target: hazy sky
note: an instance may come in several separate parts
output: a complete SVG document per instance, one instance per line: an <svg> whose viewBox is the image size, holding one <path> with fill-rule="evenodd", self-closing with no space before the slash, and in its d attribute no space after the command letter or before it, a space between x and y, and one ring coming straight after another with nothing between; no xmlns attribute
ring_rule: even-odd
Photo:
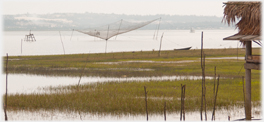
<svg viewBox="0 0 264 122"><path fill-rule="evenodd" d="M206 15L222 17L223 15L223 2L226 2L228 0L2 0L2 11L1 9L3 15L10 14L23 14L28 13L32 14L37 13L35 14L58 13L83 13L87 12L98 13L105 13L126 14L149 15L159 14L182 15L201 15L208 16Z"/></svg>

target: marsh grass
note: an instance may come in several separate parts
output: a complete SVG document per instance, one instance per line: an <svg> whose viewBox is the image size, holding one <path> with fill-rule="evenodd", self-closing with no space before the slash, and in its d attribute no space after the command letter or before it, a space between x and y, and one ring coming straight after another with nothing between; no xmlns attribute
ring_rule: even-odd
<svg viewBox="0 0 264 122"><path fill-rule="evenodd" d="M177 51L161 51L161 57L158 57L158 51L132 52L105 53L91 54L84 54L62 55L40 56L12 56L8 58L10 59L9 66L9 73L22 73L44 75L67 76L78 76L82 73L82 69L85 67L83 75L86 76L95 76L116 77L120 77L125 75L129 77L136 76L151 76L174 75L201 75L200 64L200 50L181 50ZM213 59L206 59L206 76L214 76L213 70L215 65L219 71L218 73L226 77L235 75L240 73L243 74L245 69L240 70L243 66L244 60L228 59L223 59L219 60ZM205 49L206 58L215 57L237 57L237 49ZM123 69L135 68L148 69L152 69L155 71L140 71L122 70L118 70L118 68ZM245 49L238 49L238 57L244 57L245 53ZM160 63L163 61L185 61L187 60L193 62L169 63ZM132 62L128 63L123 61L136 61L134 60L150 61L154 61L154 63L142 62ZM260 54L260 48L253 48L253 54ZM101 64L97 62L120 62L117 64ZM253 71L253 76L256 72L258 75L259 71ZM114 68L116 70L109 70Z"/></svg>
<svg viewBox="0 0 264 122"><path fill-rule="evenodd" d="M47 94L18 94L8 95L8 109L17 110L23 109L28 110L39 110L41 109L50 110L54 109L64 111L68 110L73 111L77 111L95 113L120 114L145 114L144 86L147 86L148 96L148 109L149 113L156 114L154 113L162 114L164 109L164 103L166 100L167 111L170 112L180 111L180 94L181 96L180 84L186 84L186 88L185 111L192 111L199 110L200 106L201 92L201 80L181 80L179 81L168 81L130 82L117 82L95 83L88 84L79 86L79 92L77 89L78 85L61 87L51 87L47 90L56 91L55 93ZM237 78L235 79L220 79L220 83L216 105L219 107L226 107L235 105L242 106L243 104L243 91L242 81ZM212 111L214 98L213 93L213 80L206 80L206 89L207 109ZM252 101L260 101L260 85L258 81L253 81L252 86Z"/></svg>
<svg viewBox="0 0 264 122"><path fill-rule="evenodd" d="M166 100L167 112L171 112L180 111L180 106L181 84L186 84L185 112L199 110L201 98L201 80L187 80L167 81L155 81L141 82L137 81L131 82L115 82L93 83L79 86L79 90L77 92L77 85L73 86L59 87L49 87L46 94L12 94L8 95L8 110L38 110L42 109L46 110L77 111L95 113L120 114L145 114L144 87L147 86L148 96L148 109L149 113L163 113L164 103ZM128 77L137 76L173 76L178 75L201 76L200 57L200 50L190 50L186 51L161 51L161 57L158 57L158 51L134 52L135 53L128 52L100 54L85 54L63 55L41 56L15 56L9 57L9 73L23 73L43 75L78 76L83 72L84 76L101 76L120 77L124 76ZM243 66L245 60L227 59L218 60L214 59L206 59L205 76L214 76L214 67L216 66L216 71L220 76L220 82L216 105L218 107L226 107L236 105L243 106L243 89L241 76L245 73ZM237 57L237 49L204 49L206 57ZM256 70L252 70L252 101L260 101L260 71ZM213 80L206 79L206 88L207 110L212 110L214 97L213 94ZM135 62L112 64L98 64L98 62L117 62L130 61L133 60L154 61L154 63ZM141 71L123 70L127 68L153 69L153 71ZM184 61L191 60L194 62L170 63L159 63L159 61ZM245 53L245 49L238 49L238 57L244 57ZM253 48L253 54L260 54L260 48ZM84 71L81 70L86 66ZM116 70L109 70L114 68ZM54 92L49 93L50 90Z"/></svg>

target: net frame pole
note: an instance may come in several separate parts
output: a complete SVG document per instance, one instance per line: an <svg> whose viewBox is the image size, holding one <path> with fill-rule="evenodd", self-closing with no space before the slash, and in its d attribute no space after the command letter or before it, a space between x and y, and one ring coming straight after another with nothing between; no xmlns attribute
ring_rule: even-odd
<svg viewBox="0 0 264 122"><path fill-rule="evenodd" d="M72 29L72 32L70 40L71 41L74 29Z"/></svg>
<svg viewBox="0 0 264 122"><path fill-rule="evenodd" d="M59 32L61 41L63 49L64 54L65 56L65 51L63 41L62 40L60 30Z"/></svg>
<svg viewBox="0 0 264 122"><path fill-rule="evenodd" d="M109 30L109 26L108 24L108 28L106 41L105 53L106 55L107 49L107 43Z"/></svg>
<svg viewBox="0 0 264 122"><path fill-rule="evenodd" d="M123 19L121 19L121 20L117 34L118 32L119 34L119 32ZM117 37L117 36L116 34L115 41Z"/></svg>
<svg viewBox="0 0 264 122"><path fill-rule="evenodd" d="M156 41L158 37L158 35L160 24L161 18L160 16L159 25L158 23L158 28L156 36Z"/></svg>

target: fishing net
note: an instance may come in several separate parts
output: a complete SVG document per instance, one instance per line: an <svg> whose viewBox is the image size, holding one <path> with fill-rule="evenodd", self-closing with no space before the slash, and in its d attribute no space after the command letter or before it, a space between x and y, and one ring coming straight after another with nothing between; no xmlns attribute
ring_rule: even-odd
<svg viewBox="0 0 264 122"><path fill-rule="evenodd" d="M153 20L144 22L131 22L123 20L118 21L107 25L95 28L86 29L80 30L75 30L82 33L87 34L91 36L97 37L102 39L107 40L110 38L114 36L128 32L142 27L155 21L159 19L157 19Z"/></svg>

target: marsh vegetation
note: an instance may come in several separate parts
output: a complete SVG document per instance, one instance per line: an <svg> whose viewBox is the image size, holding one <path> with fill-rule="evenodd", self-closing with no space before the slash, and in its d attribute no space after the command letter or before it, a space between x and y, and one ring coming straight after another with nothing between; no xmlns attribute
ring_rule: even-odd
<svg viewBox="0 0 264 122"><path fill-rule="evenodd" d="M26 94L9 94L7 98L8 100L8 110L31 110L29 111L42 110L77 111L91 113L102 113L115 115L126 114L132 115L145 114L145 99L144 86L146 86L148 93L148 111L152 114L162 114L164 109L164 102L166 102L167 112L171 113L180 111L181 84L186 84L185 103L185 111L188 112L199 110L201 103L201 80L179 79L181 80L150 80L142 82L136 81L125 81L119 82L115 81L80 84L76 81L76 85L52 87L45 88L48 93L36 94L38 93ZM141 52L130 52L91 54L59 55L39 56L15 56L9 57L9 73L15 73L57 76L89 76L112 77L133 77L156 76L173 76L177 75L192 76L201 76L200 55L200 50L189 50L187 51L162 51L161 56L158 56L158 51ZM244 106L243 85L242 77L244 74L244 67L243 69L244 59L234 57L244 57L245 49L205 49L204 52L206 54L205 69L206 76L215 77L214 69L216 66L216 72L220 77L220 82L216 104L217 108L225 107L226 108L233 106ZM260 71L256 70L252 70L252 101L256 103L260 107ZM214 95L213 90L215 86L215 79L206 79L206 89L207 109L211 111L213 107ZM260 54L260 48L254 48L252 52L256 55ZM233 57L231 58L221 58L223 57Z"/></svg>

